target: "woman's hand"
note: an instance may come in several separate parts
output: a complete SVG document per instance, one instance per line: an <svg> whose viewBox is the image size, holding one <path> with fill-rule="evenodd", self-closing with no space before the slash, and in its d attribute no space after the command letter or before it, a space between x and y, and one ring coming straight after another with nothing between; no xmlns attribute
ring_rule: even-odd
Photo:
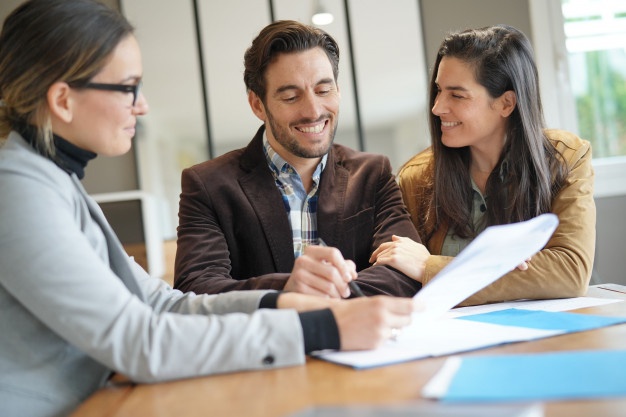
<svg viewBox="0 0 626 417"><path fill-rule="evenodd" d="M386 242L380 245L372 254L369 261L375 265L388 265L400 271L419 282L421 281L425 268L426 262L430 254L424 245L416 242L409 238L396 236L394 235L391 242Z"/></svg>
<svg viewBox="0 0 626 417"><path fill-rule="evenodd" d="M529 258L527 259L516 267L518 270L522 271L526 271L529 267L528 263L530 263L531 259L532 258Z"/></svg>
<svg viewBox="0 0 626 417"><path fill-rule="evenodd" d="M386 340L395 338L402 328L410 324L413 312L422 311L423 307L410 298L384 296L360 297L347 300L320 297L306 294L292 293L280 293L277 302L277 308L290 308L300 312L328 308L332 311L339 333L341 350L355 350L372 349L381 345Z"/></svg>
<svg viewBox="0 0 626 417"><path fill-rule="evenodd" d="M413 312L417 309L415 302L410 298L382 296L362 297L337 302L331 308L339 330L341 350L353 350L372 349L378 347L386 340L395 338L402 328L410 324Z"/></svg>

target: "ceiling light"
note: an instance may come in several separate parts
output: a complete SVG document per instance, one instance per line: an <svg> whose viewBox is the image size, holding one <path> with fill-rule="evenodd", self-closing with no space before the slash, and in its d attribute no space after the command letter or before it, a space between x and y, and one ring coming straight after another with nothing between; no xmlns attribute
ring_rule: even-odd
<svg viewBox="0 0 626 417"><path fill-rule="evenodd" d="M333 15L324 8L319 0L315 0L314 11L311 19L313 24L320 26L327 25L333 22L334 18Z"/></svg>

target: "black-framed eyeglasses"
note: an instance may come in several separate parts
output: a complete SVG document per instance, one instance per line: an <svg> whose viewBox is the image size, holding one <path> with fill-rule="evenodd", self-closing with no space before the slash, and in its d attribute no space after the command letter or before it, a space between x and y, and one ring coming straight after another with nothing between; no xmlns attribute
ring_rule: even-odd
<svg viewBox="0 0 626 417"><path fill-rule="evenodd" d="M113 91L131 93L133 94L132 106L135 106L139 93L142 83L140 82L134 85L122 84L96 83L88 83L80 86L79 88L83 88L100 90L107 91Z"/></svg>

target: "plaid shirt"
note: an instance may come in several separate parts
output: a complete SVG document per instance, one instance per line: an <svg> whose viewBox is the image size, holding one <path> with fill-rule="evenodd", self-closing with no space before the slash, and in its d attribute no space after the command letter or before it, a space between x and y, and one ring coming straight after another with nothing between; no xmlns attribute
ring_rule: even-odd
<svg viewBox="0 0 626 417"><path fill-rule="evenodd" d="M317 219L318 195L318 187L321 174L326 164L328 155L324 155L313 174L313 186L308 195L297 171L274 151L265 137L264 142L264 152L270 169L274 177L276 185L281 193L284 205L291 225L295 259L302 254L306 246L318 244Z"/></svg>

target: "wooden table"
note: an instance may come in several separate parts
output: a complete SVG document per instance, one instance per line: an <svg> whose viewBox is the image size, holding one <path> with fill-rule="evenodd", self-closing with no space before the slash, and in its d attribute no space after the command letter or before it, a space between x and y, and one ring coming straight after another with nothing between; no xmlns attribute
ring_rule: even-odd
<svg viewBox="0 0 626 417"><path fill-rule="evenodd" d="M420 397L420 391L443 364L445 357L419 360L367 370L356 370L315 359L308 359L306 365L273 370L234 373L149 385L136 385L125 383L101 389L86 401L72 416L77 417L101 417L144 416L159 417L254 416L265 417L286 416L309 407L320 405L407 404L427 404L431 402ZM626 324L595 330L558 336L535 341L511 344L468 353L463 356L491 354L502 354L589 349L626 349ZM605 417L626 415L626 397L604 400L559 401L544 403L545 417ZM576 312L612 316L626 316L626 303L622 302L579 310ZM626 299L626 294L591 287L588 296ZM615 364L624 368L626 377L626 364Z"/></svg>

